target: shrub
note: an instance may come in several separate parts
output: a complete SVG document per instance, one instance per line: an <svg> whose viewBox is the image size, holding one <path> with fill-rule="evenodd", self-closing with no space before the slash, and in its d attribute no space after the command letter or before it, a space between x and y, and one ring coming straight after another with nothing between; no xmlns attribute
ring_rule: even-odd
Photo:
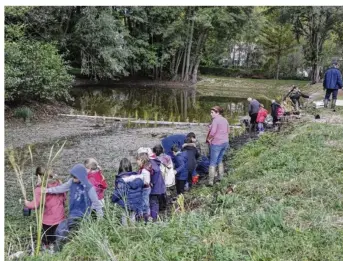
<svg viewBox="0 0 343 261"><path fill-rule="evenodd" d="M5 101L36 100L69 99L69 90L74 77L67 73L68 66L64 62L62 58L58 53L56 48L51 44L34 41L28 41L23 40L16 42L5 42Z"/></svg>
<svg viewBox="0 0 343 261"><path fill-rule="evenodd" d="M14 115L14 116L18 118L22 118L25 121L31 119L33 115L33 113L31 109L25 106L21 107L20 107L16 109L15 108Z"/></svg>

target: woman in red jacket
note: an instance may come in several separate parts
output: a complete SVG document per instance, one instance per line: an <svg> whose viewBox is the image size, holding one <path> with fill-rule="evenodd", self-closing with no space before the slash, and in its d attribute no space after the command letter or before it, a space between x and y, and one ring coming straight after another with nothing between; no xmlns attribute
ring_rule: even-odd
<svg viewBox="0 0 343 261"><path fill-rule="evenodd" d="M259 133L263 133L264 131L264 123L266 118L268 114L268 112L265 108L264 110L264 105L262 104L258 105L260 106L259 109L256 121L258 124L258 131Z"/></svg>

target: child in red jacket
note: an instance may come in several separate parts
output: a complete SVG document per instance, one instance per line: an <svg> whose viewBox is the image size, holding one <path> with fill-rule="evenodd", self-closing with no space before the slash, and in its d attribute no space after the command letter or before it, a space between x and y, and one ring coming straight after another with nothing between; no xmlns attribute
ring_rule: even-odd
<svg viewBox="0 0 343 261"><path fill-rule="evenodd" d="M268 114L268 112L265 108L264 110L264 105L262 104L258 105L260 106L257 117L256 121L258 124L258 131L259 133L263 133L264 131L264 123L266 118Z"/></svg>
<svg viewBox="0 0 343 261"><path fill-rule="evenodd" d="M89 182L93 185L96 191L99 200L103 207L104 205L104 193L108 186L104 176L103 177L102 171L96 160L93 158L89 158L85 160L84 164L87 170Z"/></svg>

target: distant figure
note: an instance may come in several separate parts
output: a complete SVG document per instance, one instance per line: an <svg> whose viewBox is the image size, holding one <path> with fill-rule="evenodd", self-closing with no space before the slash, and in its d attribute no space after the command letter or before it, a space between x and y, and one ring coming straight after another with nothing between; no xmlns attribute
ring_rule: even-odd
<svg viewBox="0 0 343 261"><path fill-rule="evenodd" d="M336 60L332 62L332 67L327 70L325 74L323 84L324 90L326 90L326 92L324 100L324 107L327 108L331 94L332 94L332 103L331 107L335 112L335 107L337 98L338 90L342 88L342 77L341 73L338 69L339 66Z"/></svg>
<svg viewBox="0 0 343 261"><path fill-rule="evenodd" d="M279 104L274 100L272 100L271 107L271 115L273 119L273 126L275 126L275 124L279 119L279 112L281 108L281 105Z"/></svg>
<svg viewBox="0 0 343 261"><path fill-rule="evenodd" d="M255 99L250 98L247 99L249 103L249 107L248 110L250 118L251 130L255 131L256 130L256 126L257 122L256 121L259 109L259 107L260 103Z"/></svg>
<svg viewBox="0 0 343 261"><path fill-rule="evenodd" d="M283 101L285 101L288 96L291 100L293 104L295 111L298 111L301 106L300 105L300 97L307 98L309 98L309 96L302 93L298 87L294 85L293 84L292 88L287 94L284 98Z"/></svg>
<svg viewBox="0 0 343 261"><path fill-rule="evenodd" d="M256 120L258 124L258 131L259 133L263 133L264 131L264 123L266 118L268 114L268 112L265 108L264 110L264 105L262 104L260 104L260 108L258 113L257 120Z"/></svg>

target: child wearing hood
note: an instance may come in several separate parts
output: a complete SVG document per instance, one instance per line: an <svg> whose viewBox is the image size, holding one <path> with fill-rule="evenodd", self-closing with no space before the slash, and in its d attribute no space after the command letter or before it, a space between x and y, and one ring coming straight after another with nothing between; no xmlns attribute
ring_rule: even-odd
<svg viewBox="0 0 343 261"><path fill-rule="evenodd" d="M72 177L66 182L61 185L54 187L47 188L45 192L49 194L57 194L64 193L69 191L69 214L68 218L58 225L56 229L56 245L57 249L60 249L61 245L66 239L70 231L76 229L78 225L82 218L90 214L93 207L96 212L98 218L103 217L103 213L102 206L99 200L94 187L88 180L87 175L87 170L83 164L77 164L69 171Z"/></svg>
<svg viewBox="0 0 343 261"><path fill-rule="evenodd" d="M55 231L59 223L61 223L65 218L64 209L64 205L66 197L65 193L55 195L51 194L46 195L44 205L44 210L42 222L43 235L42 240L44 249L45 248L52 246L55 241ZM30 209L35 209L39 208L41 200L41 188L42 186L41 181L46 174L49 175L47 181L46 186L49 188L55 187L61 185L61 181L54 178L52 174L49 174L41 167L37 167L36 172L35 173L39 180L34 191L35 196L33 201L25 200L25 206Z"/></svg>
<svg viewBox="0 0 343 261"><path fill-rule="evenodd" d="M133 222L139 217L141 217L143 213L143 188L144 184L143 179L143 175L137 175L137 172L133 172L131 162L127 158L123 158L120 162L118 173L115 178L115 188L112 197L112 202L117 204L129 212L129 219ZM122 222L125 226L127 223L127 215L122 215Z"/></svg>

